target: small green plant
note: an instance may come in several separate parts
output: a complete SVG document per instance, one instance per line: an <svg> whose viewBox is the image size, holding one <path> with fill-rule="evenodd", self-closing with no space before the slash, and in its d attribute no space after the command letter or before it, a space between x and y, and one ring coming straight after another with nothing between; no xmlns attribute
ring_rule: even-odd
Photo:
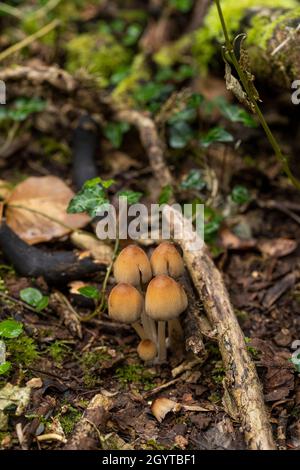
<svg viewBox="0 0 300 470"><path fill-rule="evenodd" d="M20 298L29 305L34 308L38 312L42 311L44 309L48 306L49 301L49 297L48 296L44 296L38 289L34 288L25 288L20 291Z"/></svg>
<svg viewBox="0 0 300 470"><path fill-rule="evenodd" d="M243 186L235 186L232 191L231 193L231 197L232 201L239 205L244 204L250 201L251 197L249 192L247 188Z"/></svg>
<svg viewBox="0 0 300 470"><path fill-rule="evenodd" d="M128 123L124 122L109 122L104 129L104 134L106 138L110 141L114 148L119 148L122 144L124 135L129 131L130 127Z"/></svg>
<svg viewBox="0 0 300 470"><path fill-rule="evenodd" d="M86 386L90 388L94 387L99 381L99 372L101 368L102 363L111 359L110 355L103 351L86 351L79 359L79 363L83 373L83 380Z"/></svg>
<svg viewBox="0 0 300 470"><path fill-rule="evenodd" d="M86 297L91 299L98 300L100 295L100 293L98 289L94 286L88 285L90 286L84 286L78 289L78 292L82 295Z"/></svg>
<svg viewBox="0 0 300 470"><path fill-rule="evenodd" d="M11 359L11 363L18 365L23 365L24 367L28 367L33 363L39 358L39 354L36 342L25 334L23 334L16 338L7 340L7 351L9 352Z"/></svg>
<svg viewBox="0 0 300 470"><path fill-rule="evenodd" d="M7 122L19 122L24 121L30 116L36 113L43 111L46 107L46 102L38 98L27 98L19 98L13 102L10 106L6 107L0 107L0 121Z"/></svg>
<svg viewBox="0 0 300 470"><path fill-rule="evenodd" d="M195 190L200 191L206 187L206 183L204 179L203 178L201 170L197 169L192 169L184 179L179 186L183 189L188 190Z"/></svg>

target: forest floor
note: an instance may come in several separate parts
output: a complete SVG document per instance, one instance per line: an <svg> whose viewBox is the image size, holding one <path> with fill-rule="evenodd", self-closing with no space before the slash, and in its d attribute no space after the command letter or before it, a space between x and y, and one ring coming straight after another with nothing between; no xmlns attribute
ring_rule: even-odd
<svg viewBox="0 0 300 470"><path fill-rule="evenodd" d="M293 342L300 339L300 210L299 193L283 174L261 129L225 89L222 66L205 76L196 72L193 60L168 66L157 65L145 48L162 19L148 7L144 10L138 0L131 14L116 1L103 13L97 2L79 2L75 12L67 1L41 19L43 25L58 17L64 26L5 59L3 70L13 70L15 63L36 70L42 65L49 69L54 64L74 75L86 66L80 43L71 44L86 34L100 34L99 45L105 35L120 45L122 59L96 72L103 110L81 102L80 93L45 81L36 82L25 76L7 80L8 102L6 106L0 105L0 147L1 189L6 222L19 236L28 242L28 224L44 236L36 246L51 253L74 249L69 230L58 238L50 222L44 226L40 214L10 207L10 199L19 185L23 204L28 204L43 184L42 179L32 182L29 196L21 185L31 177L56 176L75 191L72 142L79 117L87 111L100 126L95 156L98 172L102 179L116 181L109 189L110 199L121 189L142 193L142 203L167 202L169 188L161 188L152 172L134 126L120 126L106 107L117 86L131 73L132 62L143 52L150 77L139 78L135 89L128 94L139 109L153 116L166 147L166 160L173 174L176 194L180 202L205 203L206 239L216 265L221 271L237 317L246 338L248 350L257 368L277 445L282 449L300 449L300 366L292 362ZM94 396L99 395L110 402L105 416L93 416L99 432L92 428L77 444L78 449L246 449L238 420L229 415L222 402L225 371L216 341L205 338L206 358L197 358L193 353L182 351L170 356L168 364L147 366L137 356L138 337L130 326L112 323L105 308L100 315L90 318L98 301L77 291L79 285L68 281L54 283L39 277L21 275L0 250L0 336L2 322L10 318L22 326L22 332L0 337L6 348L7 371L0 369L0 447L4 449L60 449L71 441L77 424ZM287 155L295 156L297 151L296 107L290 104L290 97L275 90L272 97L266 83L257 82L266 116ZM0 45L3 50L42 27L36 24L7 15L0 16L1 31ZM151 403L159 397L166 397L181 405L159 422L151 413ZM3 414L3 391L8 383L16 387L15 392L31 388L30 398L25 411L19 396L12 397ZM179 10L172 13L168 24L172 30L188 29L192 16ZM99 272L77 279L81 286L93 286L101 291L106 265ZM55 206L56 185L45 195L56 208L47 215L60 218L60 208ZM38 309L27 288L35 288L47 301ZM53 296L58 291L73 305L58 308ZM154 241L142 246L149 255L156 246ZM112 274L108 281L106 296L114 283ZM15 2L21 12L24 4L32 2ZM79 83L86 83L87 79L81 72ZM85 224L88 231L93 232L92 224ZM89 92L88 85L84 90L84 98ZM90 93L95 94L94 82Z"/></svg>

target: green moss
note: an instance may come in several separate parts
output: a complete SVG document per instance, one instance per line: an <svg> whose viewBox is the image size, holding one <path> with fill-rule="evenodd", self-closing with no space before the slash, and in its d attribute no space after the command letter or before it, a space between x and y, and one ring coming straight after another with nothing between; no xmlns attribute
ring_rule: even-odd
<svg viewBox="0 0 300 470"><path fill-rule="evenodd" d="M31 338L24 334L19 337L11 340L6 340L6 344L8 353L10 354L9 359L14 365L23 365L24 367L28 367L33 363L39 358L39 354L36 342Z"/></svg>
<svg viewBox="0 0 300 470"><path fill-rule="evenodd" d="M49 354L50 356L58 367L61 366L62 363L67 355L70 351L70 348L64 341L56 340L48 346L46 350L46 354Z"/></svg>
<svg viewBox="0 0 300 470"><path fill-rule="evenodd" d="M114 37L108 33L85 33L74 38L67 44L67 69L72 73L82 70L95 77L100 86L107 86L112 75L120 68L129 64L131 57L131 52L118 43Z"/></svg>
<svg viewBox="0 0 300 470"><path fill-rule="evenodd" d="M215 4L213 5L206 17L204 26L195 33L195 39L193 48L193 52L197 59L200 66L206 70L215 53L215 42L224 43L224 36ZM241 32L239 26L245 10L255 7L286 8L295 8L299 5L296 0L227 0L222 2L222 8L229 34L232 39L236 33ZM274 25L267 24L265 17L260 17L254 21L254 29L250 34L250 41L260 43L261 38L257 38L258 30L263 37L264 44L270 36L270 28L273 32ZM267 30L265 31L260 31L261 26Z"/></svg>
<svg viewBox="0 0 300 470"><path fill-rule="evenodd" d="M159 65L163 67L169 67L178 62L182 61L183 56L185 52L191 47L192 43L193 35L189 34L182 37L177 41L173 43L167 45L163 47L155 54L153 58L155 62Z"/></svg>
<svg viewBox="0 0 300 470"><path fill-rule="evenodd" d="M133 101L132 97L132 93L137 90L141 82L150 80L151 77L149 69L146 64L145 58L143 54L139 54L135 56L127 76L118 84L112 94L112 97L119 102L121 101L128 105L132 105Z"/></svg>
<svg viewBox="0 0 300 470"><path fill-rule="evenodd" d="M101 370L101 365L103 362L111 360L111 356L103 351L88 351L90 352L85 352L79 360L80 365L83 372L83 380L85 385L89 388L94 387L99 381L99 370Z"/></svg>
<svg viewBox="0 0 300 470"><path fill-rule="evenodd" d="M75 426L80 419L82 415L82 412L70 405L69 405L66 413L62 414L61 413L58 417L62 427L65 434L67 436L71 435L75 427Z"/></svg>
<svg viewBox="0 0 300 470"><path fill-rule="evenodd" d="M119 381L123 384L129 384L142 385L145 390L150 390L156 385L153 383L154 375L149 372L145 367L138 364L129 364L119 368L116 371L116 375Z"/></svg>

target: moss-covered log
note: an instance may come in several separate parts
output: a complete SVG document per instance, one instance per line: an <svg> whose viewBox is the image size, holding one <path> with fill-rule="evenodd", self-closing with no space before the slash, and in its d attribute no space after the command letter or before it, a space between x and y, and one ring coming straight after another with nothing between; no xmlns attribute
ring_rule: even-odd
<svg viewBox="0 0 300 470"><path fill-rule="evenodd" d="M292 82L300 77L300 7L297 0L238 0L227 0L221 2L224 15L231 39L241 33L247 33L246 45L250 56L253 73L259 78L266 79L276 85L291 89ZM192 51L201 70L205 71L218 60L222 60L220 50L217 46L224 43L224 37L216 7L213 3L207 14L203 26L195 32L180 39L180 42L162 48L156 55L157 62L164 63L178 60L182 54Z"/></svg>

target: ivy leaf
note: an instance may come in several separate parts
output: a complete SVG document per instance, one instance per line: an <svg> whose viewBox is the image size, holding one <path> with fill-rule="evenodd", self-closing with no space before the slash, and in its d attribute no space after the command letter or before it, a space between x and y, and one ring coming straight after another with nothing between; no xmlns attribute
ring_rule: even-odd
<svg viewBox="0 0 300 470"><path fill-rule="evenodd" d="M136 43L140 36L142 32L142 27L141 25L136 23L133 23L128 26L125 36L123 40L123 44L126 46L132 46Z"/></svg>
<svg viewBox="0 0 300 470"><path fill-rule="evenodd" d="M43 295L38 289L34 288L25 288L20 291L20 298L29 305L33 307L38 311L40 311L44 309L48 305L49 301L49 297L47 296L43 296Z"/></svg>
<svg viewBox="0 0 300 470"><path fill-rule="evenodd" d="M23 327L22 323L16 321L11 319L7 319L9 320L4 320L0 322L0 337L3 337L9 339L15 338L19 336L22 333Z"/></svg>
<svg viewBox="0 0 300 470"><path fill-rule="evenodd" d="M85 297L93 299L98 300L100 295L99 291L95 286L91 286L91 285L89 286L84 286L78 289L78 292Z"/></svg>
<svg viewBox="0 0 300 470"><path fill-rule="evenodd" d="M231 198L235 203L240 205L243 204L248 203L251 198L251 196L247 188L243 186L235 186L232 191L231 196Z"/></svg>
<svg viewBox="0 0 300 470"><path fill-rule="evenodd" d="M90 186L86 184L89 182L86 182L83 187L71 200L67 209L67 213L77 213L86 212L93 218L97 216L98 211L105 209L109 203L106 193L104 188L97 183Z"/></svg>
<svg viewBox="0 0 300 470"><path fill-rule="evenodd" d="M0 375L3 375L8 372L11 368L11 363L8 361L5 362L1 364L0 365Z"/></svg>
<svg viewBox="0 0 300 470"><path fill-rule="evenodd" d="M42 298L37 304L35 308L36 308L37 312L39 312L46 308L48 306L49 302L49 297L47 296L43 296Z"/></svg>
<svg viewBox="0 0 300 470"><path fill-rule="evenodd" d="M206 184L205 180L203 179L201 171L198 169L192 169L186 177L180 184L181 188L186 189L194 189L200 191L205 188Z"/></svg>
<svg viewBox="0 0 300 470"><path fill-rule="evenodd" d="M158 199L158 203L161 205L163 204L167 204L173 195L173 189L171 185L167 185L162 188L162 189Z"/></svg>
<svg viewBox="0 0 300 470"><path fill-rule="evenodd" d="M229 142L233 142L234 140L233 136L223 128L221 127L217 127L213 128L209 131L203 136L202 136L200 140L200 144L205 148L209 147L212 144L218 142L228 143Z"/></svg>
<svg viewBox="0 0 300 470"><path fill-rule="evenodd" d="M104 134L109 141L110 141L114 148L118 148L122 145L123 139L124 134L129 130L130 126L128 123L122 122L111 122L107 124L107 125L104 129Z"/></svg>
<svg viewBox="0 0 300 470"><path fill-rule="evenodd" d="M101 185L103 188L107 189L111 187L115 182L115 180L111 179L107 180L103 180L103 179L99 177L96 177L86 181L83 186L83 188L93 188L97 186L97 185Z"/></svg>
<svg viewBox="0 0 300 470"><path fill-rule="evenodd" d="M169 132L169 139L168 139L170 147L176 149L180 149L184 148L193 137L194 133L192 129L189 124L188 124L184 121L180 121L175 123L170 127Z"/></svg>
<svg viewBox="0 0 300 470"><path fill-rule="evenodd" d="M232 105L226 101L223 97L221 97L214 100L223 116L232 122L242 122L245 126L254 128L257 127L257 123L253 117L244 109L237 105Z"/></svg>
<svg viewBox="0 0 300 470"><path fill-rule="evenodd" d="M8 112L8 117L14 121L23 121L27 119L32 114L40 112L44 110L46 106L46 102L38 98L18 98L14 103L12 108Z"/></svg>
<svg viewBox="0 0 300 470"><path fill-rule="evenodd" d="M118 194L119 197L126 198L129 205L137 203L141 198L143 194L143 193L130 190L122 190L124 191L120 191Z"/></svg>

